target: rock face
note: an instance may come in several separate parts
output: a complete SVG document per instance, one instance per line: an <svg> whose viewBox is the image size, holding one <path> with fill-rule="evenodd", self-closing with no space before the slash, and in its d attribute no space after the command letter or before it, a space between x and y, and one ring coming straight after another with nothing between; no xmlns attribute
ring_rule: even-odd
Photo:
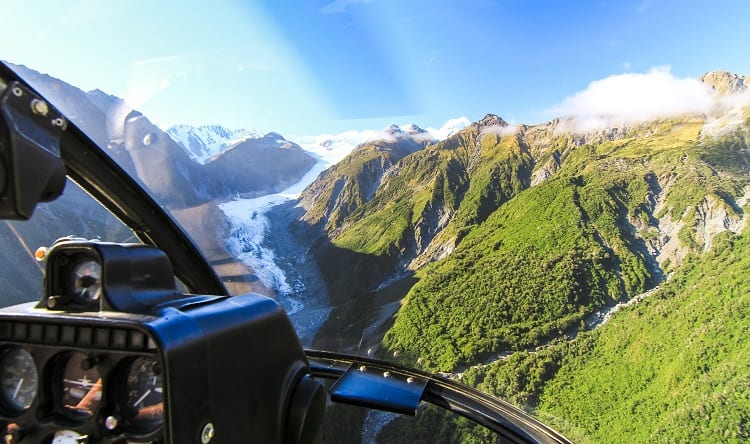
<svg viewBox="0 0 750 444"><path fill-rule="evenodd" d="M498 116L494 114L486 114L483 118L478 121L471 124L476 127L480 130L486 130L492 128L503 128L508 127L508 123L504 120Z"/></svg>
<svg viewBox="0 0 750 444"><path fill-rule="evenodd" d="M245 129L228 129L220 125L205 125L196 127L188 125L176 125L171 127L166 131L172 139L180 145L188 154L192 159L204 164L213 157L218 155L229 147L247 139L252 139L262 137L257 131Z"/></svg>
<svg viewBox="0 0 750 444"><path fill-rule="evenodd" d="M177 207L195 204L207 197L191 185L198 182L198 174L195 163L161 130L139 113L134 111L122 100L98 90L86 93L62 81L18 65L13 65L13 69L56 106L112 157L133 177L140 181L162 205Z"/></svg>
<svg viewBox="0 0 750 444"><path fill-rule="evenodd" d="M353 212L372 199L384 176L398 161L406 156L422 149L433 140L425 132L415 125L408 126L406 131L395 125L391 125L386 131L388 139L371 141L361 144L340 162L327 170L301 194L300 204L306 211L301 221L317 228L325 227L331 230L338 230L344 222Z"/></svg>
<svg viewBox="0 0 750 444"><path fill-rule="evenodd" d="M465 257L482 258L491 253L471 249L476 245L502 252L502 240L488 248L479 239L493 235L487 227L491 220L495 231L523 232L529 228L514 223L531 223L519 208L537 208L539 204L532 201L550 190L572 196L568 205L578 209L559 221L569 234L595 242L586 259L575 259L571 264L602 270L610 281L600 300L587 302L593 307L610 298L623 301L649 288L682 265L688 255L710 251L718 235L741 232L746 224L750 163L748 105L739 104L718 109L709 116L693 115L580 132L570 120L558 119L540 125L511 127L502 118L490 114L445 140L414 150L395 150L395 146L375 143L361 146L339 164L325 172L302 194L300 202L305 212L300 216L296 232L313 246L311 250L328 281L335 307L331 319L357 319L352 310L375 310L385 306L384 295L405 297L411 287L405 284L413 272L430 288L472 280ZM721 94L746 92L746 78L726 73L710 73L702 79ZM434 283L430 278L432 270L456 261L455 267ZM539 232L531 243L563 235L553 231ZM561 257L576 257L582 250L552 249ZM549 257L530 267L551 267L562 259ZM387 130L390 136L404 134L402 127ZM494 282L489 287L506 288L514 284ZM361 331L351 331L352 339L360 340ZM709 137L706 130L711 127L721 127ZM535 217L545 220L553 215L541 214ZM513 218L505 208L515 208ZM337 325L346 334L347 326Z"/></svg>
<svg viewBox="0 0 750 444"><path fill-rule="evenodd" d="M750 75L742 76L724 71L712 71L701 76L699 80L713 89L716 93L721 95L730 94L742 93L747 91L750 84Z"/></svg>
<svg viewBox="0 0 750 444"><path fill-rule="evenodd" d="M280 191L296 182L317 162L298 145L288 141L276 133L269 133L263 137L246 139L231 146L205 164L201 170L202 174L209 179L206 183L207 192L213 196L230 196L234 193L266 194Z"/></svg>

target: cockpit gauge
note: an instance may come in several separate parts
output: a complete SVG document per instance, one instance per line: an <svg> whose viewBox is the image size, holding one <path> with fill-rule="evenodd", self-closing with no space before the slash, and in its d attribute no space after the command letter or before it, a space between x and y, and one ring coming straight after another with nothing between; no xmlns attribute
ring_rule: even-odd
<svg viewBox="0 0 750 444"><path fill-rule="evenodd" d="M126 392L123 398L124 404L124 411L129 417L132 424L140 426L156 425L162 421L164 408L163 379L161 365L151 357L138 357L130 363L125 381L126 385Z"/></svg>
<svg viewBox="0 0 750 444"><path fill-rule="evenodd" d="M5 349L0 357L0 366L1 390L0 395L4 404L13 410L22 412L28 409L32 404L36 396L38 388L38 374L34 359L26 350L18 347L10 347Z"/></svg>
<svg viewBox="0 0 750 444"><path fill-rule="evenodd" d="M64 414L72 419L83 420L90 418L97 411L102 399L103 390L101 377L96 367L92 364L92 360L81 352L73 352L67 358L62 369L61 375L61 405Z"/></svg>
<svg viewBox="0 0 750 444"><path fill-rule="evenodd" d="M84 303L91 303L100 300L102 291L102 275L101 266L97 260L87 257L76 262L71 269L69 280L69 288L73 297Z"/></svg>

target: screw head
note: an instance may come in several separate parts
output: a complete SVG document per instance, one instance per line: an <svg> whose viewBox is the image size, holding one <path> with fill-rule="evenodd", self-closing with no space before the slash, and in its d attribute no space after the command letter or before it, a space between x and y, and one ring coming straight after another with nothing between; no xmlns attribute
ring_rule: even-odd
<svg viewBox="0 0 750 444"><path fill-rule="evenodd" d="M115 429L118 425L118 421L116 417L112 416L108 416L105 420L104 424L107 429L111 431Z"/></svg>
<svg viewBox="0 0 750 444"><path fill-rule="evenodd" d="M31 108L33 113L45 116L49 113L49 108L48 104L44 101L39 99L33 99L31 102Z"/></svg>
<svg viewBox="0 0 750 444"><path fill-rule="evenodd" d="M62 118L59 117L54 119L51 122L53 126L56 126L60 128L65 129L67 125L65 120Z"/></svg>

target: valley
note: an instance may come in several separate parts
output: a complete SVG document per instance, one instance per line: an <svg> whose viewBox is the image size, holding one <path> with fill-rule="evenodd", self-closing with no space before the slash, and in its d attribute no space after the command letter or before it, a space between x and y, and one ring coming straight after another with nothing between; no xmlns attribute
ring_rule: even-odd
<svg viewBox="0 0 750 444"><path fill-rule="evenodd" d="M315 341L320 347L376 356L444 374L463 373L462 381L499 395L556 424L564 432L582 441L627 441L633 427L609 434L602 424L638 422L623 410L603 423L594 418L604 414L575 387L618 393L616 407L636 402L651 410L664 394L646 399L605 382L629 379L626 360L609 350L616 345L630 350L639 343L591 339L616 334L625 318L654 316L666 294L681 294L680 299L693 297L684 275L724 252L727 243L742 245L747 221L750 162L748 105L743 108L720 109L709 115L691 114L576 133L574 120L557 119L542 125L512 127L491 114L451 137L415 151L377 141L359 147L301 194L300 204L306 211L290 230L309 245L330 291L332 312ZM741 300L704 300L674 309L695 321L706 305L728 315L727 325L734 325L747 313ZM741 378L749 361L718 353L704 372L719 368L728 379ZM413 421L397 419L383 430L387 442L419 442ZM701 323L672 324L667 315L659 322L675 327L671 352L680 356L678 343L702 330ZM645 374L661 375L667 352L641 356L639 367ZM673 367L675 380L659 382L680 392L676 381L696 380L694 367ZM445 418L426 413L417 421L425 424L420 432L444 427ZM666 338L649 333L650 328L633 320L634 329L654 347ZM735 328L717 343L737 341L732 350L747 350L748 343ZM705 76L715 91L727 90L721 82L733 83L731 74ZM721 267L708 273L720 292L729 280ZM670 407L650 411L650 425L676 414ZM747 389L742 389L742 400L731 417L748 418ZM742 419L728 427L727 437L748 437ZM564 411L573 403L582 410L576 422L571 424ZM598 365L608 367L608 380L595 378L596 370L576 371ZM485 436L460 421L454 425L468 436ZM714 414L724 417L731 411L710 401ZM680 436L675 425L657 436ZM733 276L747 276L747 270L737 263ZM598 353L606 353L610 362L595 364ZM638 380L644 390L654 387L646 380ZM395 316L379 316L397 307ZM708 353L702 342L695 353ZM657 435L639 435L645 442ZM561 423L549 415L566 417Z"/></svg>
<svg viewBox="0 0 750 444"><path fill-rule="evenodd" d="M64 110L92 127L85 129L171 213L193 237L232 293L252 291L275 297L289 315L305 347L386 359L456 379L518 405L579 442L750 440L750 387L747 376L750 365L747 214L750 209L750 94L747 77L715 71L700 78L716 102L710 111L680 114L590 127L574 117L561 117L536 125L512 125L493 113L445 132L395 124L349 147L345 137L287 139L277 133L209 127L161 130L134 110L122 111L123 102L100 91L85 93L54 79L41 79L70 93ZM352 425L343 442L362 438L392 442L421 442L419 436L445 441L492 442L496 437L462 419L445 417L428 407L416 419L347 413ZM0 255L5 264L19 259Z"/></svg>

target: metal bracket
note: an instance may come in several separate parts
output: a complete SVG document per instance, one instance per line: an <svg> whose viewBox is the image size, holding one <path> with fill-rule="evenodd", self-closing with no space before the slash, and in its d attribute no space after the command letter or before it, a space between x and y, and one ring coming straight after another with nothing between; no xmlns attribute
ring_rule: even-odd
<svg viewBox="0 0 750 444"><path fill-rule="evenodd" d="M427 384L427 379L409 375L395 371L383 369L376 366L362 365L358 367L352 366L335 382L330 391L330 397L333 402L344 403L409 415L415 416Z"/></svg>

